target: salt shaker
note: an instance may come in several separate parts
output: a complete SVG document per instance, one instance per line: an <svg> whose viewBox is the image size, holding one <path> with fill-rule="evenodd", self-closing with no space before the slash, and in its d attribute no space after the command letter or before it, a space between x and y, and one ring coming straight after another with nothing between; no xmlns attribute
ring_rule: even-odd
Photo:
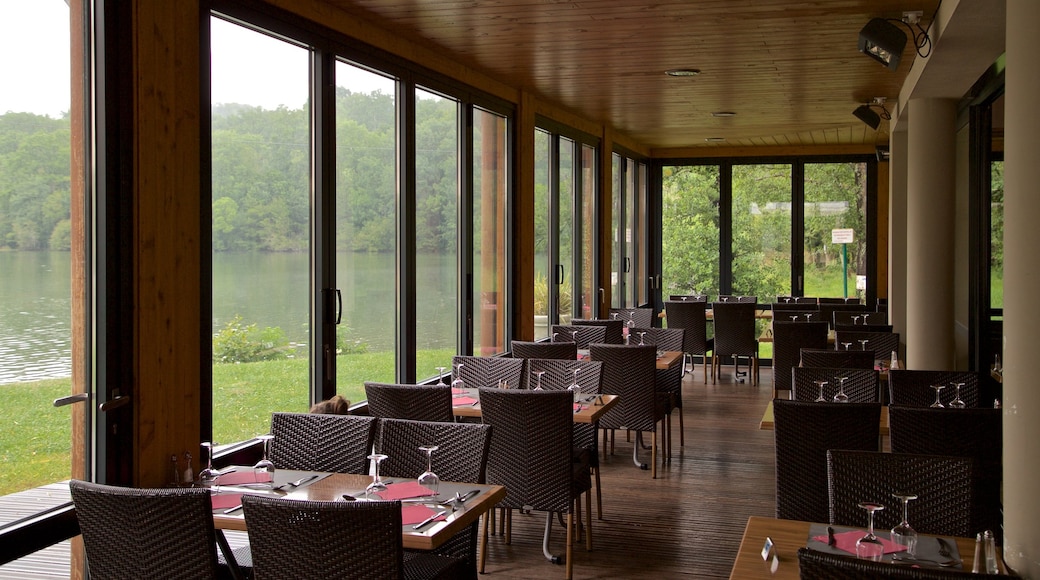
<svg viewBox="0 0 1040 580"><path fill-rule="evenodd" d="M983 534L983 546L985 562L985 574L999 574L996 556L995 541L992 531L986 530Z"/></svg>
<svg viewBox="0 0 1040 580"><path fill-rule="evenodd" d="M972 573L982 573L984 562L983 564L984 554L984 537L982 532L977 533L974 554Z"/></svg>

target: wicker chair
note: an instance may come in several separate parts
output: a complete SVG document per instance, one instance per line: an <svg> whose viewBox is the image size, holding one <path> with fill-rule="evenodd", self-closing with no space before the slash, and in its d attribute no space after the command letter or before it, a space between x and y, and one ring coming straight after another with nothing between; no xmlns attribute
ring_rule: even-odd
<svg viewBox="0 0 1040 580"><path fill-rule="evenodd" d="M989 408L939 409L893 405L889 407L891 451L895 453L965 456L973 458L976 463L975 498L972 531L991 529L997 538L998 543L1002 543L1001 533L1002 437L1002 410Z"/></svg>
<svg viewBox="0 0 1040 580"><path fill-rule="evenodd" d="M836 332L852 332L875 333L889 333L893 332L893 325L885 324L870 324L866 325L862 324L836 324L832 326Z"/></svg>
<svg viewBox="0 0 1040 580"><path fill-rule="evenodd" d="M817 381L826 381L823 396L828 401L832 401L839 388L839 377L847 377L843 390L849 398L849 403L867 403L882 402L880 398L880 373L873 369L848 369L816 367L793 367L792 372L792 399L800 401L816 401L820 393Z"/></svg>
<svg viewBox="0 0 1040 580"><path fill-rule="evenodd" d="M578 343L571 341L571 336L567 336L564 341L548 342L511 341L511 356L515 358L532 359L547 359L576 360L577 356ZM580 331L585 330L602 330L589 327L574 327ZM554 326L554 333L558 327Z"/></svg>
<svg viewBox="0 0 1040 580"><path fill-rule="evenodd" d="M235 578L241 577L233 556L229 558L231 565L222 571L217 559L217 544L226 558L231 552L222 533L214 529L210 491L198 488L148 489L125 488L72 480L69 486L83 540L90 576L94 580L149 578L217 579L230 575Z"/></svg>
<svg viewBox="0 0 1040 580"><path fill-rule="evenodd" d="M876 451L879 447L880 404L840 404L791 401L779 399L773 401L776 466L776 518L821 522L828 520L827 449L841 448Z"/></svg>
<svg viewBox="0 0 1040 580"><path fill-rule="evenodd" d="M800 353L802 348L823 349L827 348L827 339L828 329L825 322L786 322L774 319L772 327L773 331L773 355L772 359L773 375L773 398L778 398L778 390L792 390L792 378L791 369L800 364Z"/></svg>
<svg viewBox="0 0 1040 580"><path fill-rule="evenodd" d="M486 482L486 468L491 436L491 425L475 423L453 423L384 419L379 422L375 448L388 457L380 463L380 474L390 477L414 477L426 470L426 458L418 449L422 445L435 444L439 448L432 456L433 470L442 481L481 483ZM477 548L479 535L478 522L474 523L465 530L458 533L432 553L463 560L467 579L477 578ZM412 554L411 550L406 550L406 558Z"/></svg>
<svg viewBox="0 0 1040 580"><path fill-rule="evenodd" d="M813 550L803 546L797 551L800 579L805 580L873 580L880 579L903 580L945 580L978 578L977 574L965 571L952 569L931 569L914 566L895 566L887 562L878 562Z"/></svg>
<svg viewBox="0 0 1040 580"><path fill-rule="evenodd" d="M739 382L743 382L739 368L738 356L749 357L748 377L752 384L758 385L758 352L759 346L756 335L755 312L757 305L754 301L731 301L713 303L714 336L713 365L713 385L721 370L722 356L732 356L734 360L734 371Z"/></svg>
<svg viewBox="0 0 1040 580"><path fill-rule="evenodd" d="M581 319L571 319L571 325L594 326L602 326L606 328L603 343L612 344L623 344L624 340L624 335L625 321L618 319L595 319L591 320Z"/></svg>
<svg viewBox="0 0 1040 580"><path fill-rule="evenodd" d="M670 452L671 446L671 413L677 409L679 414L680 436L680 446L684 445L684 427L682 393L683 365L669 369L655 369L656 391L670 394L669 400L666 435L668 436L666 447ZM641 343L656 346L659 351L681 352L685 343L685 329L679 328L635 328L633 330Z"/></svg>
<svg viewBox="0 0 1040 580"><path fill-rule="evenodd" d="M575 354L569 358L573 360L577 357L576 349L588 349L590 344L606 342L607 331L607 327L603 326L579 325L552 325L552 332L555 336L555 340L561 343L574 345ZM538 356L536 357L524 357L527 358L556 358Z"/></svg>
<svg viewBox="0 0 1040 580"><path fill-rule="evenodd" d="M656 378L656 346L637 346L593 344L591 348L591 360L603 362L602 392L619 396L619 402L600 420L600 427L607 430L626 429L636 431L637 436L633 446L633 462L642 469L651 469L652 478L656 478L658 450L657 427L665 418L670 395L666 393L658 393L655 386ZM649 465L640 462L638 456L642 432L652 432L651 461Z"/></svg>
<svg viewBox="0 0 1040 580"><path fill-rule="evenodd" d="M836 346L850 344L850 350L865 350L873 353L874 360L888 360L892 352L900 353L900 333L889 332L853 331L836 330L835 340Z"/></svg>
<svg viewBox="0 0 1040 580"><path fill-rule="evenodd" d="M853 311L845 310L837 310L832 313L832 325L836 328L839 326L854 326L858 327L867 326L887 326L887 314L880 312L870 312L863 310L857 310Z"/></svg>
<svg viewBox="0 0 1040 580"><path fill-rule="evenodd" d="M407 419L418 421L431 421L454 422L451 387L446 385L414 385L364 382L370 416L381 418Z"/></svg>
<svg viewBox="0 0 1040 580"><path fill-rule="evenodd" d="M479 392L484 423L491 425L493 431L487 469L487 483L505 486L508 493L499 506L506 509L503 521L506 544L511 542L509 518L513 509L526 508L547 512L543 547L549 546L552 517L554 513L566 513L566 578L572 578L572 548L575 525L574 517L581 494L586 494L586 548L591 550L591 484L588 463L575 460L573 450L573 398L569 391L481 388ZM486 516L482 545L480 572L484 572L487 549L486 543L488 520Z"/></svg>
<svg viewBox="0 0 1040 580"><path fill-rule="evenodd" d="M945 405L955 398L953 383L965 383L961 388L960 396L968 408L980 407L980 389L983 379L982 374L974 371L913 370L897 369L889 371L889 393L891 404L908 406L929 407L935 400L935 390L930 387L934 385L943 385L947 387L940 391L940 401Z"/></svg>
<svg viewBox="0 0 1040 580"><path fill-rule="evenodd" d="M779 301L779 299L783 297L778 297L778 301L771 304L771 310L775 312L782 311L819 311L819 305L815 301L811 302L804 301L799 298L792 298L789 302ZM779 318L781 317L774 316L774 318Z"/></svg>
<svg viewBox="0 0 1040 580"><path fill-rule="evenodd" d="M785 309L778 312L774 310L773 319L774 323L778 321L799 322L825 322L822 317L821 313L818 309L814 310L808 310L803 308L808 305L799 304L797 309Z"/></svg>
<svg viewBox="0 0 1040 580"><path fill-rule="evenodd" d="M858 507L859 502L872 501L893 508L876 512L874 518L875 527L879 529L891 528L900 522L903 514L893 493L914 493L919 497L910 504L910 524L920 533L965 537L972 534L972 507L974 503L973 473L975 460L967 457L960 457L830 449L827 453L827 469L829 490L830 524L860 526L866 520L864 510Z"/></svg>
<svg viewBox="0 0 1040 580"><path fill-rule="evenodd" d="M631 326L642 328L652 327L655 317L653 308L611 308L609 311L612 317L616 314L618 319L627 325L631 321Z"/></svg>
<svg viewBox="0 0 1040 580"><path fill-rule="evenodd" d="M459 363L463 365L457 374L462 378L465 386L472 388L490 386L498 386L499 381L505 381L511 386L517 388L523 384L525 368L525 359L505 357L484 357L455 355L453 359L453 368L458 368Z"/></svg>
<svg viewBox="0 0 1040 580"><path fill-rule="evenodd" d="M752 303L757 305L757 296L739 295L718 295L718 302L723 302L727 303L731 302L744 303Z"/></svg>
<svg viewBox="0 0 1040 580"><path fill-rule="evenodd" d="M352 473L368 473L368 452L372 447L377 421L376 417L366 416L290 413L277 412L272 414L271 427L270 458L277 468L316 471Z"/></svg>
<svg viewBox="0 0 1040 580"><path fill-rule="evenodd" d="M456 578L461 571L462 562L456 559L432 554L414 554L406 559L402 545L402 526L401 503L397 501L347 502L293 500L245 494L242 501L250 542L253 547L254 568L258 578L409 578Z"/></svg>
<svg viewBox="0 0 1040 580"><path fill-rule="evenodd" d="M685 371L685 356L690 357L691 369L695 366L692 358L696 355L702 356L703 376L703 381L706 385L709 366L706 354L714 348L714 338L707 338L706 301L682 301L670 300L665 302L666 319L668 328L681 328L685 330L682 352L684 352L683 374Z"/></svg>
<svg viewBox="0 0 1040 580"><path fill-rule="evenodd" d="M851 369L874 369L875 360L873 351L818 349L808 349L802 348L800 354L801 366L808 367L840 368Z"/></svg>
<svg viewBox="0 0 1040 580"><path fill-rule="evenodd" d="M834 322L834 312L851 312L859 314L868 312L869 308L866 305L857 303L845 303L843 299L834 299L820 298L820 302L819 306L822 318L830 324L832 329ZM829 300L838 300L842 302L833 302Z"/></svg>

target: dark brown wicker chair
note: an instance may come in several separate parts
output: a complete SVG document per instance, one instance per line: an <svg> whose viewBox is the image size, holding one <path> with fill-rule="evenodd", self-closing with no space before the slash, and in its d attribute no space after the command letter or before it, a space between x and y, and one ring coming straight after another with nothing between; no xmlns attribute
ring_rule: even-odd
<svg viewBox="0 0 1040 580"><path fill-rule="evenodd" d="M757 296L743 295L718 295L718 301L720 302L733 303L731 302L742 303L752 303L757 305Z"/></svg>
<svg viewBox="0 0 1040 580"><path fill-rule="evenodd" d="M486 482L486 467L490 444L491 426L477 423L453 423L382 419L379 424L375 448L388 457L380 463L380 474L390 477L416 477L426 469L426 457L418 449L421 445L435 444L439 447L432 457L432 469L442 481L481 483ZM474 579L477 575L477 548L479 535L478 522L474 523L465 530L458 533L437 549L433 553L463 560L467 578Z"/></svg>
<svg viewBox="0 0 1040 580"><path fill-rule="evenodd" d="M792 376L791 369L800 365L800 353L802 348L819 349L826 349L828 329L826 322L787 322L774 319L772 327L773 331L773 355L772 359L773 373L773 398L778 398L778 390L792 390Z"/></svg>
<svg viewBox="0 0 1040 580"><path fill-rule="evenodd" d="M806 302L797 298L793 298L788 302L780 301L771 304L771 310L775 313L785 311L819 311L819 305L815 301L811 302ZM774 319L782 318L784 317L774 315Z"/></svg>
<svg viewBox="0 0 1040 580"><path fill-rule="evenodd" d="M630 320L634 323L628 326L643 328L652 327L654 322L654 310L651 308L611 308L609 311L611 315L617 314L618 318L628 325Z"/></svg>
<svg viewBox="0 0 1040 580"><path fill-rule="evenodd" d="M945 385L946 388L940 391L940 401L945 405L955 398L953 383L964 383L960 395L968 408L980 407L980 388L983 379L981 373L972 371L915 370L897 369L890 371L888 385L891 404L924 407L929 407L935 400L935 390L930 387L934 385Z"/></svg>
<svg viewBox="0 0 1040 580"><path fill-rule="evenodd" d="M591 349L591 359L603 362L602 392L619 396L619 402L600 420L600 427L607 430L626 429L638 432L633 447L633 462L642 469L651 469L652 477L656 479L658 451L657 426L665 418L670 395L666 393L658 393L656 389L656 346L639 346L592 344ZM652 432L651 461L649 465L639 461L638 455L642 432Z"/></svg>
<svg viewBox="0 0 1040 580"><path fill-rule="evenodd" d="M739 382L743 382L739 368L739 357L749 357L749 369L747 373L752 384L758 384L758 354L759 344L756 336L755 311L757 304L752 301L730 301L713 303L714 336L713 365L713 385L721 370L722 357L731 356L734 360L734 371Z"/></svg>
<svg viewBox="0 0 1040 580"><path fill-rule="evenodd" d="M859 369L873 369L875 365L874 353L870 351L821 349L803 349L800 354L801 366L806 367L813 367Z"/></svg>
<svg viewBox="0 0 1040 580"><path fill-rule="evenodd" d="M964 457L872 452L830 449L827 456L830 513L829 522L838 525L863 526L866 520L866 513L857 504L867 501L879 503L889 508L875 513L874 523L877 529L891 528L900 522L902 515L898 500L892 496L897 493L914 493L919 497L910 504L910 524L920 533L965 537L972 534L972 507L974 503L973 473L975 460Z"/></svg>
<svg viewBox="0 0 1040 580"><path fill-rule="evenodd" d="M684 445L684 425L682 395L683 364L669 369L655 369L657 391L669 394L667 435L668 439L666 449L671 450L671 413L677 409L679 414L680 436L680 446ZM640 343L656 346L659 351L682 352L685 342L685 328L634 328L636 345Z"/></svg>
<svg viewBox="0 0 1040 580"><path fill-rule="evenodd" d="M849 324L839 324L832 326L836 332L855 332L878 333L889 333L893 332L893 325L883 324L870 324L866 325L860 324L853 325Z"/></svg>
<svg viewBox="0 0 1040 580"><path fill-rule="evenodd" d="M588 349L590 344L595 343L601 343L606 341L607 331L607 327L603 326L581 325L552 325L552 333L555 335L554 340L561 343L574 345L575 351L578 349ZM557 358L555 357L524 357L527 358ZM569 358L573 361L576 357L576 353Z"/></svg>
<svg viewBox="0 0 1040 580"><path fill-rule="evenodd" d="M576 342L571 341L572 336L568 336L562 342L558 336L556 342L543 342L511 341L511 356L515 358L532 359L549 359L576 360L578 346ZM591 327L573 327L579 329L579 333L583 330L602 330Z"/></svg>
<svg viewBox="0 0 1040 580"><path fill-rule="evenodd" d="M504 357L484 357L455 355L453 359L453 368L462 363L462 367L458 374L463 380L465 386L472 388L491 386L497 387L500 381L504 381L514 388L518 388L523 384L525 359Z"/></svg>
<svg viewBox="0 0 1040 580"><path fill-rule="evenodd" d="M853 403L843 404L806 402L778 399L773 401L776 463L776 518L821 522L829 519L827 467L827 449L841 448L876 451L879 447L879 429L881 407L879 403L861 404Z"/></svg>
<svg viewBox="0 0 1040 580"><path fill-rule="evenodd" d="M797 551L800 580L874 580L878 579L889 580L945 580L978 578L977 574L961 570L951 569L931 569L912 566L895 566L887 562L878 562L813 550L804 546Z"/></svg>
<svg viewBox="0 0 1040 580"><path fill-rule="evenodd" d="M572 547L576 523L573 518L581 493L586 495L586 548L591 550L591 484L588 463L575 460L573 450L573 395L566 391L482 388L479 390L483 422L492 426L493 431L487 469L487 483L503 485L508 493L499 506L506 509L503 521L506 543L510 543L509 520L512 510L526 507L546 513L546 525L543 546L548 546L553 513L566 513L566 577L572 577ZM486 543L488 519L486 518L480 570L483 574L487 551Z"/></svg>
<svg viewBox="0 0 1040 580"><path fill-rule="evenodd" d="M864 313L870 311L866 305L857 303L844 303L844 299L835 299L821 298L819 306L822 318L830 324L833 329L834 321L834 312L845 312ZM832 302L829 300L839 300L843 302Z"/></svg>
<svg viewBox="0 0 1040 580"><path fill-rule="evenodd" d="M242 577L232 556L230 569L222 571L217 559L217 544L225 558L232 554L221 531L214 529L210 490L198 488L147 489L116 487L77 480L71 480L69 486L83 540L90 576L94 580L150 578L213 579L227 577Z"/></svg>
<svg viewBox="0 0 1040 580"><path fill-rule="evenodd" d="M450 386L393 384L389 383L365 382L364 386L368 404L369 414L374 417L383 418L408 419L418 421L431 421L454 422L452 407L452 394Z"/></svg>
<svg viewBox="0 0 1040 580"><path fill-rule="evenodd" d="M797 322L825 322L819 310L808 310L802 309L807 305L798 305L800 309L794 309L774 311L773 319L774 323L778 321ZM793 316L797 318L792 319Z"/></svg>
<svg viewBox="0 0 1040 580"><path fill-rule="evenodd" d="M792 399L800 401L816 401L819 395L819 387L815 381L824 381L828 383L824 388L824 397L828 402L832 401L839 388L839 377L847 377L843 390L849 398L849 403L867 403L882 402L880 398L880 390L879 371L871 369L846 369L815 367L793 367L792 372Z"/></svg>
<svg viewBox="0 0 1040 580"><path fill-rule="evenodd" d="M900 338L899 333L889 332L853 331L836 330L835 344L844 350L844 344L850 344L849 348L853 350L862 350L873 352L873 360L890 360L892 352L900 353L901 349L899 344ZM899 360L903 360L904 356L898 356Z"/></svg>
<svg viewBox="0 0 1040 580"><path fill-rule="evenodd" d="M590 320L582 319L571 319L571 325L602 326L606 328L603 343L614 344L623 344L624 340L624 328L625 322L619 319L594 319Z"/></svg>
<svg viewBox="0 0 1040 580"><path fill-rule="evenodd" d="M1001 531L1002 435L1002 409L987 408L945 409L891 405L889 409L891 450L895 453L965 456L973 458L976 464L975 481L975 506L972 530L993 530L998 542L1002 544Z"/></svg>
<svg viewBox="0 0 1040 580"><path fill-rule="evenodd" d="M697 302L669 300L665 302L666 319L668 328L681 328L685 330L682 352L690 358L691 369L695 368L693 356L698 355L702 357L703 375L703 381L706 385L709 369L707 354L714 348L714 338L707 338L706 302L702 301ZM682 368L685 373L685 359Z"/></svg>
<svg viewBox="0 0 1040 580"><path fill-rule="evenodd" d="M368 456L373 443L377 418L367 416L290 413L277 412L272 414L271 427L270 458L277 468L316 471L352 473L368 473Z"/></svg>
<svg viewBox="0 0 1040 580"><path fill-rule="evenodd" d="M832 325L836 328L839 326L853 326L858 327L869 326L888 326L886 314L881 312L869 312L862 310L837 310L832 313Z"/></svg>
<svg viewBox="0 0 1040 580"><path fill-rule="evenodd" d="M411 554L406 559L402 545L402 526L401 505L398 501L344 502L293 500L246 494L243 498L243 508L250 542L253 547L254 569L258 578L344 578L357 579L382 578L404 579L433 578L456 578L463 563L457 559L431 554Z"/></svg>

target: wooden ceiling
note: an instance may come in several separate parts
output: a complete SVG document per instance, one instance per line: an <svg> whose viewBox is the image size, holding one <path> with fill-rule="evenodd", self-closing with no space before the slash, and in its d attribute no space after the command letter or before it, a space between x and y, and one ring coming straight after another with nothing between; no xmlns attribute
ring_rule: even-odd
<svg viewBox="0 0 1040 580"><path fill-rule="evenodd" d="M940 0L823 0L796 2L788 0L345 0L323 0L330 5L435 50L503 82L524 89L595 122L603 123L651 149L724 146L870 145L887 141L887 122L875 132L851 114L857 106L880 95L894 101L916 55L911 37L897 71L891 71L857 51L858 31L873 17L901 18L904 11L922 11L922 26L927 27ZM699 68L700 76L676 78L664 75L665 69ZM735 112L736 117L714 118L717 111ZM724 143L705 141L712 138L724 138Z"/></svg>

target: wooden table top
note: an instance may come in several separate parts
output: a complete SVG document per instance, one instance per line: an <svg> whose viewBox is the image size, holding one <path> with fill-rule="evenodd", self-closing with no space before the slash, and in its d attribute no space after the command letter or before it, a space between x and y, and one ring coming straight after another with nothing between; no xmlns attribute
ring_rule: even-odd
<svg viewBox="0 0 1040 580"><path fill-rule="evenodd" d="M583 403L581 409L573 413L573 422L578 423L593 423L599 420L605 413L616 405L619 399L618 395L604 394L600 395L589 395L585 397L591 398L589 403ZM456 417L480 418L482 414L479 399L478 388L466 388L467 393L463 396L478 400L477 404L462 404L453 407L453 412Z"/></svg>
<svg viewBox="0 0 1040 580"><path fill-rule="evenodd" d="M797 553L798 549L807 545L812 524L808 522L793 520L781 520L766 517L752 516L748 521L730 576L731 580L778 579L798 580L799 576ZM975 539L956 537L955 541L962 561L963 570L971 571L973 565ZM767 536L774 541L774 549L780 560L776 573L770 573L770 562L763 560L761 554ZM930 536L921 533L921 538Z"/></svg>
<svg viewBox="0 0 1040 580"><path fill-rule="evenodd" d="M431 498L431 508L438 500L454 496L455 492L465 493L471 490L480 490L479 494L464 503L465 508L449 514L444 521L438 521L427 525L417 531L407 524L401 528L404 548L430 550L437 548L455 534L478 520L480 516L491 509L507 495L504 486L466 483L441 482L438 498ZM280 470L275 473L275 484L296 480L310 473L316 473L323 478L281 496L287 499L299 499L317 501L342 501L343 493L362 498L366 487L372 480L371 475L314 472L287 470ZM213 516L215 528L246 531L247 523L240 509L230 514L225 514L223 509L216 509ZM216 493L252 493L267 495L277 492L241 488L234 486L218 487ZM384 478L385 482L410 481L404 478Z"/></svg>
<svg viewBox="0 0 1040 580"><path fill-rule="evenodd" d="M774 423L775 425L773 406L773 402L771 401L767 404L760 423L760 430L774 430ZM880 436L889 436L889 411L887 406L882 406L880 418Z"/></svg>

